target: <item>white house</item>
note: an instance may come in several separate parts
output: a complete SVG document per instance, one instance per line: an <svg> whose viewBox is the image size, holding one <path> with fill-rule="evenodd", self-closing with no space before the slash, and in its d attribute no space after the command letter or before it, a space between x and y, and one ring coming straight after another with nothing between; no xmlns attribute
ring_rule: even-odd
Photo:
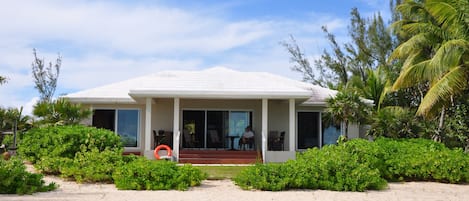
<svg viewBox="0 0 469 201"><path fill-rule="evenodd" d="M178 161L183 150L199 150L215 152L241 148L238 142L246 127L250 125L255 133L254 148L261 157L264 162L279 162L294 158L297 151L313 147L320 147L325 144L334 143L340 133L340 129L323 122L322 117L326 98L334 96L336 91L264 72L241 72L222 67L217 67L198 71L165 71L74 93L64 96L74 103L80 103L94 111L92 118L84 123L112 130L123 137L126 152L139 153L153 159L153 150L157 144L169 144L173 149L173 155ZM349 131L349 137L358 137L358 128L353 125Z"/></svg>

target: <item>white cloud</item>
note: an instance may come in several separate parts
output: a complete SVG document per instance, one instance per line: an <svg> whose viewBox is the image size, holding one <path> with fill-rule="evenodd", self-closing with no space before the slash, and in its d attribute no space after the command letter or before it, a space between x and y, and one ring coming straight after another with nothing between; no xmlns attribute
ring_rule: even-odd
<svg viewBox="0 0 469 201"><path fill-rule="evenodd" d="M28 115L32 116L33 108L34 105L39 101L39 97L33 97L30 101L26 102L23 107L23 115Z"/></svg>
<svg viewBox="0 0 469 201"><path fill-rule="evenodd" d="M74 89L84 89L106 84L134 77L156 72L163 70L176 69L195 69L201 66L201 61L195 60L173 60L153 58L136 59L128 58L115 58L103 55L97 55L81 58L74 58L64 61L59 85L63 88Z"/></svg>
<svg viewBox="0 0 469 201"><path fill-rule="evenodd" d="M25 106L30 108L38 95L34 88L31 74L32 48L37 47L39 56L47 61L54 61L57 57L57 52L61 52L63 59L58 88L56 95L72 92L163 70L181 69L190 70L222 65L240 70L268 71L300 80L299 74L290 70L289 56L279 42L287 39L290 34L295 36L308 55L317 55L328 45L320 28L324 24L332 31L339 31L345 28L347 20L323 14L315 14L306 19L299 20L291 19L266 20L262 19L232 20L224 17L222 12L213 12L213 6L207 11L182 9L159 5L156 1L148 5L134 5L127 2L109 1L58 1L54 0L38 1L5 1L0 8L0 45L0 74L10 78L7 84L0 86L0 106Z"/></svg>
<svg viewBox="0 0 469 201"><path fill-rule="evenodd" d="M30 42L36 42L40 40L64 41L75 45L120 52L133 55L150 54L162 54L171 53L182 48L193 53L222 51L248 43L269 34L268 28L269 24L257 21L233 22L228 22L213 16L205 16L196 12L188 12L180 9L152 6L148 7L136 6L107 2L72 1L74 2L52 1L12 1L0 8L0 25L8 32L1 34L0 41L14 39L19 40L26 39Z"/></svg>

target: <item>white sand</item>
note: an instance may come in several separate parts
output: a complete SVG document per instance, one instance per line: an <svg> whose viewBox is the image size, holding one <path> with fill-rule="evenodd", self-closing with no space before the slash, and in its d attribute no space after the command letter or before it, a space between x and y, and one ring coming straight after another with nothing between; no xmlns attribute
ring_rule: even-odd
<svg viewBox="0 0 469 201"><path fill-rule="evenodd" d="M211 200L216 201L220 200L233 201L263 200L267 201L280 200L308 201L317 200L333 201L340 200L422 200L428 201L433 200L469 201L469 185L458 185L427 182L389 183L389 189L381 191L353 192L339 192L320 190L293 190L280 192L250 191L243 191L229 180L213 181L204 181L202 185L191 189L187 191L123 191L117 190L113 184L78 184L74 182L68 182L56 177L48 176L44 179L48 182L54 181L61 186L55 191L22 196L14 195L0 195L0 201L21 200L75 200L86 201L84 200L135 201L156 200L163 201L192 200L196 201Z"/></svg>

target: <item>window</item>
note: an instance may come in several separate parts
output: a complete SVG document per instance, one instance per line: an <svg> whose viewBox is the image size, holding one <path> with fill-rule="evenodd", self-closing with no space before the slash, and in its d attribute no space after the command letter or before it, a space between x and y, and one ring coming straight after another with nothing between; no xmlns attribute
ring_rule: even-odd
<svg viewBox="0 0 469 201"><path fill-rule="evenodd" d="M94 127L107 129L116 132L119 136L120 134L124 147L139 147L139 114L139 110L133 109L127 109L105 110L101 110L97 109L99 110L94 110L92 124Z"/></svg>
<svg viewBox="0 0 469 201"><path fill-rule="evenodd" d="M341 130L340 125L337 125L333 123L333 120L327 120L326 118L322 118L322 123L323 145L332 144L336 144L338 139L341 134Z"/></svg>

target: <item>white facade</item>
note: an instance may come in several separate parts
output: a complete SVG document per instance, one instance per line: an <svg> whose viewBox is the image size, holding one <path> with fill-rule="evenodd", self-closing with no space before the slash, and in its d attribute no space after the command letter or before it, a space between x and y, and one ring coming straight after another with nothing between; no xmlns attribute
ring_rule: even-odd
<svg viewBox="0 0 469 201"><path fill-rule="evenodd" d="M101 116L101 120L89 120L87 124L95 124L106 125L117 132L128 133L130 147L126 147L126 151L142 153L151 159L155 141L152 133L160 130L172 133L171 140L174 154L177 158L180 148L187 148L195 145L189 145L183 133L187 131L186 127L190 124L203 132L192 136L197 143L196 149L212 149L217 146L228 148L229 142L228 136L240 132L238 127L251 125L255 133L255 146L262 154L263 162L279 162L294 158L297 151L309 146L322 146L324 140L321 116L327 98L336 95L335 91L263 72L241 72L221 67L217 67L200 71L167 71L128 80L71 94L64 96L72 102L85 105L96 111L94 119ZM270 147L269 134L285 132L285 137L280 150L272 151ZM209 130L216 131L221 138L219 144L213 141L213 136L209 136ZM351 136L358 135L358 128L356 132L349 132ZM315 134L307 134L312 128ZM126 122L134 126L125 126Z"/></svg>

